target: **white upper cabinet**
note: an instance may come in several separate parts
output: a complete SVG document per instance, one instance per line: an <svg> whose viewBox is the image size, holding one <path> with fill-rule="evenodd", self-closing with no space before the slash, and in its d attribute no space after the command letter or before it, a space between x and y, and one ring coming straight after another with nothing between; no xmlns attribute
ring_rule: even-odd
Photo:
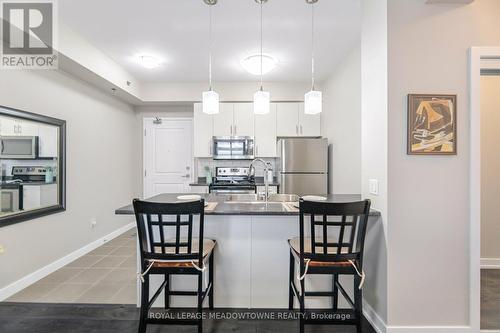
<svg viewBox="0 0 500 333"><path fill-rule="evenodd" d="M19 135L19 122L11 118L2 118L4 117L0 118L0 134L3 136L12 136Z"/></svg>
<svg viewBox="0 0 500 333"><path fill-rule="evenodd" d="M230 103L220 103L219 112L213 116L214 122L213 121L214 127L213 131L215 136L233 136L233 112L234 106Z"/></svg>
<svg viewBox="0 0 500 333"><path fill-rule="evenodd" d="M255 115L255 157L276 157L276 144L277 138L276 129L277 119L276 110L277 106L274 102L271 105L270 111L268 114L260 115Z"/></svg>
<svg viewBox="0 0 500 333"><path fill-rule="evenodd" d="M39 137L39 157L58 157L58 128L54 126L44 125L39 125L38 133Z"/></svg>
<svg viewBox="0 0 500 333"><path fill-rule="evenodd" d="M303 102L298 104L299 110L299 136L320 136L321 134L320 114L311 115L304 113L304 106Z"/></svg>
<svg viewBox="0 0 500 333"><path fill-rule="evenodd" d="M276 103L277 109L277 136L283 137L284 136L299 136L298 120L298 116L299 108L298 103Z"/></svg>
<svg viewBox="0 0 500 333"><path fill-rule="evenodd" d="M277 103L277 137L291 137L302 136L315 137L321 135L320 128L320 114L314 115L306 115L304 112L304 103Z"/></svg>
<svg viewBox="0 0 500 333"><path fill-rule="evenodd" d="M254 136L254 122L253 103L234 103L233 124L233 136Z"/></svg>
<svg viewBox="0 0 500 333"><path fill-rule="evenodd" d="M194 103L194 122L193 126L194 130L194 157L212 157L213 131L214 131L213 124L213 116L206 114L202 112L202 103Z"/></svg>
<svg viewBox="0 0 500 333"><path fill-rule="evenodd" d="M39 124L32 122L26 122L20 121L19 124L19 135L24 136L38 136L39 134Z"/></svg>

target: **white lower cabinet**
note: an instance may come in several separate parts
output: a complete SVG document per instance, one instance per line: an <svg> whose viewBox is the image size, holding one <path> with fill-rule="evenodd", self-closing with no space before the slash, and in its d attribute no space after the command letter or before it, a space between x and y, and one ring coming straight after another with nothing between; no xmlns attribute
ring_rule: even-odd
<svg viewBox="0 0 500 333"><path fill-rule="evenodd" d="M276 157L276 143L277 139L276 128L277 119L276 112L276 103L272 103L269 114L259 115L255 115L255 157Z"/></svg>
<svg viewBox="0 0 500 333"><path fill-rule="evenodd" d="M56 205L58 202L57 184L45 184L41 185L23 185L23 210L31 210L49 206Z"/></svg>
<svg viewBox="0 0 500 333"><path fill-rule="evenodd" d="M204 194L209 193L209 186L190 186L190 193L200 194Z"/></svg>

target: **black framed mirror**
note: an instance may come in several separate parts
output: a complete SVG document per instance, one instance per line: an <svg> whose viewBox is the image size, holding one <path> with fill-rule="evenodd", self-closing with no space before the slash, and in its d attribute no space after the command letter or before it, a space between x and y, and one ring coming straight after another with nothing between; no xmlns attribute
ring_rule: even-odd
<svg viewBox="0 0 500 333"><path fill-rule="evenodd" d="M7 107L0 105L0 227L64 211L66 206L66 121L59 119Z"/></svg>

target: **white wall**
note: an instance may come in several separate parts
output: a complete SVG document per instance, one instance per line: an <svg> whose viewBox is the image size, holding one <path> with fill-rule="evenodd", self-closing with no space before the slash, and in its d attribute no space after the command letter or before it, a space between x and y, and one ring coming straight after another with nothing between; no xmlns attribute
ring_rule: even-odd
<svg viewBox="0 0 500 333"><path fill-rule="evenodd" d="M422 0L389 0L388 16L389 30L389 141L389 197L388 230L389 306L388 317L391 325L415 326L457 326L469 324L469 167L470 160L468 98L468 48L472 46L500 46L499 24L500 10L500 0L477 0L468 5L426 5ZM406 154L406 97L408 93L450 93L458 95L458 156L410 156Z"/></svg>
<svg viewBox="0 0 500 333"><path fill-rule="evenodd" d="M131 107L61 72L48 70L30 71L11 70L0 72L0 105L28 111L67 120L67 210L64 212L0 228L0 243L6 251L0 255L0 289L27 275L131 222L132 218L114 215L115 209L128 203L137 192L138 157L135 137L129 134L135 131L136 119ZM97 218L97 226L93 229L89 228L91 217Z"/></svg>
<svg viewBox="0 0 500 333"><path fill-rule="evenodd" d="M330 192L337 194L361 194L361 50L359 46L346 55L344 59L334 71L328 80L323 83L323 111L321 115L321 132L323 137L327 137L329 142L332 146L330 169Z"/></svg>
<svg viewBox="0 0 500 333"><path fill-rule="evenodd" d="M363 197L372 200L372 207L381 212L381 217L377 220L371 220L367 231L364 263L367 274L367 281L364 290L364 296L366 301L378 315L382 321L387 322L388 297L387 256L387 200L388 196L387 187L387 85L387 4L386 0L362 0L361 69L361 140L362 144L361 153L361 192ZM373 195L369 193L368 183L369 179L375 179L379 181L379 195Z"/></svg>
<svg viewBox="0 0 500 333"><path fill-rule="evenodd" d="M500 263L500 220L498 216L498 203L500 184L500 133L499 129L500 125L500 75L487 75L481 77L481 144L482 148L481 153L481 259L495 259Z"/></svg>

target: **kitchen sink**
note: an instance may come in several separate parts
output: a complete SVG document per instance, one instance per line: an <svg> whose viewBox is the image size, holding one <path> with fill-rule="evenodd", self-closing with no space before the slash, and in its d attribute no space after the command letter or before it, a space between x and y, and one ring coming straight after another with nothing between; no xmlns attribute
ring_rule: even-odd
<svg viewBox="0 0 500 333"><path fill-rule="evenodd" d="M256 204L260 204L266 201L263 197L256 194L233 194L225 196L225 203L239 203ZM273 203L291 202L295 202L299 201L299 196L292 194L271 194L269 197L268 202Z"/></svg>

